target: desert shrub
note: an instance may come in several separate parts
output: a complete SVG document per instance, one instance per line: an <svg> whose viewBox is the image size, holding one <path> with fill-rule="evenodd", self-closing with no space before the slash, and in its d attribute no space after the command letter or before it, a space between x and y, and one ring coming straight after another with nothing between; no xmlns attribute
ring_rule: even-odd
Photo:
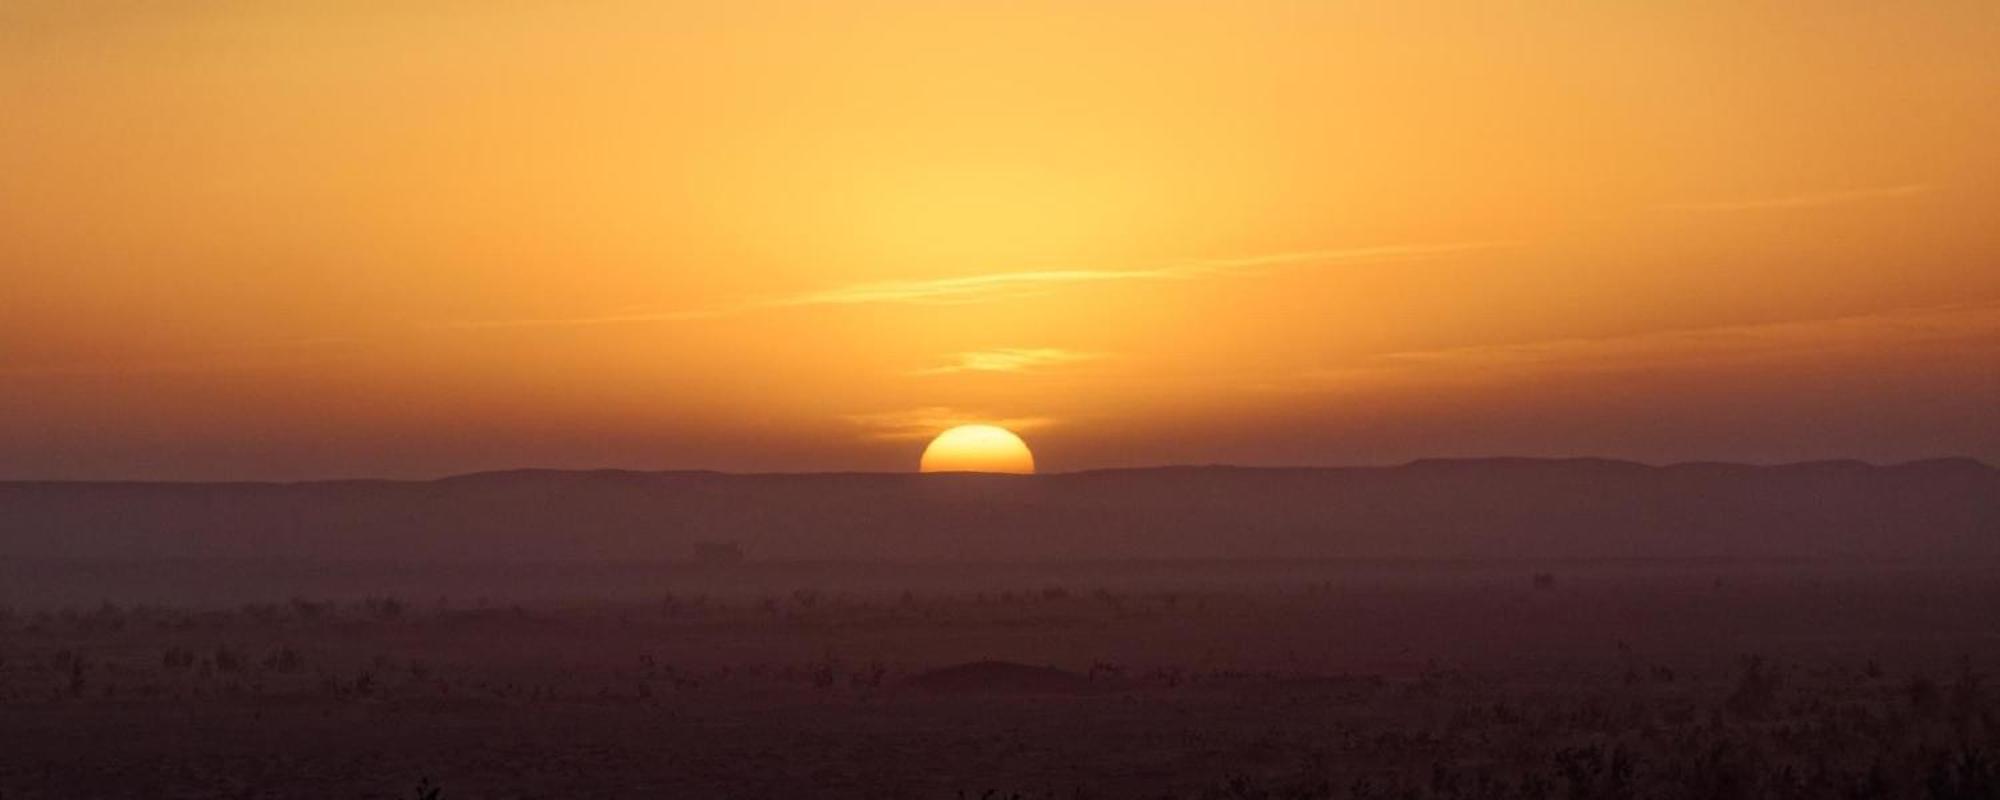
<svg viewBox="0 0 2000 800"><path fill-rule="evenodd" d="M1760 656L1752 656L1743 660L1737 683L1725 702L1725 706L1731 713L1748 718L1761 718L1775 710L1782 681L1781 675Z"/></svg>
<svg viewBox="0 0 2000 800"><path fill-rule="evenodd" d="M364 603L364 608L370 616L379 621L389 621L400 619L405 614L407 607L403 602L393 597L384 597L380 598L368 598Z"/></svg>
<svg viewBox="0 0 2000 800"><path fill-rule="evenodd" d="M74 621L77 630L84 633L99 632L120 632L126 627L127 615L123 608L114 603L106 602L95 609L76 617Z"/></svg>
<svg viewBox="0 0 2000 800"><path fill-rule="evenodd" d="M303 669L304 662L299 653L289 646L284 646L270 652L264 660L263 667L266 671L281 673L295 673Z"/></svg>
<svg viewBox="0 0 2000 800"><path fill-rule="evenodd" d="M1937 683L1927 676L1919 674L1913 677L1906 687L1905 692L1913 711L1920 717L1933 717L1941 711L1943 704L1942 693Z"/></svg>
<svg viewBox="0 0 2000 800"><path fill-rule="evenodd" d="M86 677L87 663L83 658L77 658L71 661L68 669L67 690L71 697L80 697L85 693L87 682Z"/></svg>
<svg viewBox="0 0 2000 800"><path fill-rule="evenodd" d="M1960 747L1956 752L1935 753L1930 756L1931 765L1926 774L1924 787L1929 800L1988 800L2000 796L2000 770L1996 770L1992 756L1969 747Z"/></svg>
<svg viewBox="0 0 2000 800"><path fill-rule="evenodd" d="M1212 787L1202 795L1202 800L1318 800L1335 797L1334 790L1330 782L1323 778L1304 776L1278 781L1265 781L1238 774L1230 776L1216 786Z"/></svg>
<svg viewBox="0 0 2000 800"><path fill-rule="evenodd" d="M1984 708L1982 685L1984 676L1974 671L1968 665L1962 668L1951 689L1949 702L1953 716L1959 719L1967 719L1978 715Z"/></svg>
<svg viewBox="0 0 2000 800"><path fill-rule="evenodd" d="M244 617L260 624L268 624L278 621L282 615L282 609L275 604L261 603L252 603L241 606L240 611Z"/></svg>
<svg viewBox="0 0 2000 800"><path fill-rule="evenodd" d="M1598 744L1584 747L1562 749L1554 755L1556 769L1567 788L1567 796L1574 798L1618 798L1631 797L1635 790L1635 772L1637 764L1635 757L1622 747L1608 750Z"/></svg>
<svg viewBox="0 0 2000 800"><path fill-rule="evenodd" d="M326 616L327 610L326 604L318 603L295 597L290 602L292 613L302 621L313 622L321 620Z"/></svg>
<svg viewBox="0 0 2000 800"><path fill-rule="evenodd" d="M870 663L866 670L850 676L850 683L857 688L878 688L882 685L887 674L887 668L878 661Z"/></svg>

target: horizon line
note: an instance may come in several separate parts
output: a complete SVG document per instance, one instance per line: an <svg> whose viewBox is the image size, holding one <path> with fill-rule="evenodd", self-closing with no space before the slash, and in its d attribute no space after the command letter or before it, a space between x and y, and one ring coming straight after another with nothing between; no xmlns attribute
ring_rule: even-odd
<svg viewBox="0 0 2000 800"><path fill-rule="evenodd" d="M1947 455L1881 462L1852 458L1828 458L1764 462L1709 460L1654 462L1602 456L1426 456L1395 463L1332 465L1328 464L1262 465L1216 462L1107 467L1038 472L1030 474L966 471L924 473L914 470L735 471L705 468L646 469L618 467L516 467L450 473L428 477L343 477L287 479L31 478L0 478L0 486L41 485L257 485L283 486L350 483L422 484L515 474L758 477L919 477L930 476L1017 479L1049 478L1109 473L1184 470L1223 470L1280 472L1370 470L1389 470L1440 464L1560 464L1591 463L1661 470L1694 467L1738 467L1756 469L1774 469L1832 465L1859 466L1874 469L1890 469L1938 463L1970 464L1991 472L1999 468L1975 456Z"/></svg>

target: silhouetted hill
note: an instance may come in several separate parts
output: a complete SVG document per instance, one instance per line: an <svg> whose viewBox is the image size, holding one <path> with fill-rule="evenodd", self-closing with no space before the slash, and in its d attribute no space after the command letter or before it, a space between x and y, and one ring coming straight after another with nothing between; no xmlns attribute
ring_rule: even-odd
<svg viewBox="0 0 2000 800"><path fill-rule="evenodd" d="M1168 467L1045 475L777 474L523 470L474 474L424 482L366 481L267 483L0 482L0 557L272 557L453 560L685 559L696 540L739 541L754 558L973 559L1241 557L1951 557L2000 555L2000 471L1973 460L1944 459L1883 466L1841 460L1774 466L1696 463L1659 467L1607 459L1425 460L1387 468Z"/></svg>

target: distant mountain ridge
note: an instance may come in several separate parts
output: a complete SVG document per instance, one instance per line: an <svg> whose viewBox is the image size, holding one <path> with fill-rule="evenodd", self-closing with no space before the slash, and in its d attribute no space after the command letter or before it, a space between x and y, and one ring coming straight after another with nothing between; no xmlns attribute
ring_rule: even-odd
<svg viewBox="0 0 2000 800"><path fill-rule="evenodd" d="M706 471L516 470L474 473L427 481L349 480L284 483L0 481L0 557L324 558L410 560L604 560L685 558L696 541L739 542L753 558L945 559L1399 557L1436 558L1533 557L1623 558L1738 557L1952 558L2000 556L2000 470L1973 459L1934 459L1887 465L1831 460L1767 466L1722 463L1646 464L1604 459L1424 459L1393 467L1270 467L1184 466L1099 470L1031 476L858 473L732 474Z"/></svg>

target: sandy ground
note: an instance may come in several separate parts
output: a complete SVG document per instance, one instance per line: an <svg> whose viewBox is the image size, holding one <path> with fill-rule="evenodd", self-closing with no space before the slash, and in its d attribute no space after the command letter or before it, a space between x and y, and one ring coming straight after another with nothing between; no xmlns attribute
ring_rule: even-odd
<svg viewBox="0 0 2000 800"><path fill-rule="evenodd" d="M1993 758L1997 688L1984 679L2000 659L2000 568L1979 565L1685 564L1392 565L998 568L771 567L720 577L671 572L654 585L636 576L593 599L512 598L496 583L484 601L320 595L229 605L171 601L15 604L0 621L0 797L414 797L427 777L448 797L1294 797L1403 796L1829 796L1877 781L1882 796L1925 797L1982 779L1971 759Z"/></svg>

